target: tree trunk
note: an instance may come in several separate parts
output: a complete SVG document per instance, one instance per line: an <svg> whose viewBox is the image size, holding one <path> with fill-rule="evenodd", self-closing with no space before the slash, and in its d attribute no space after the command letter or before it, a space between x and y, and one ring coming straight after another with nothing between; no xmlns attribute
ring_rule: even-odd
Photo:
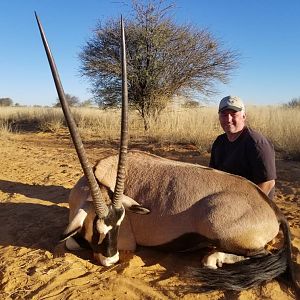
<svg viewBox="0 0 300 300"><path fill-rule="evenodd" d="M150 129L150 125L149 118L148 118L144 116L143 118L144 124L144 129L146 132Z"/></svg>

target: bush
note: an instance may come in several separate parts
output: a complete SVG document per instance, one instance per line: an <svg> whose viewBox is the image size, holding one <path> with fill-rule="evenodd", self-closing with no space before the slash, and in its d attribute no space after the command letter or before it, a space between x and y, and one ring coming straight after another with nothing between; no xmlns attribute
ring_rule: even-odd
<svg viewBox="0 0 300 300"><path fill-rule="evenodd" d="M0 106L12 106L13 104L13 100L9 98L0 98Z"/></svg>
<svg viewBox="0 0 300 300"><path fill-rule="evenodd" d="M284 104L284 107L289 108L296 108L300 109L300 97L296 98L294 98L286 104Z"/></svg>

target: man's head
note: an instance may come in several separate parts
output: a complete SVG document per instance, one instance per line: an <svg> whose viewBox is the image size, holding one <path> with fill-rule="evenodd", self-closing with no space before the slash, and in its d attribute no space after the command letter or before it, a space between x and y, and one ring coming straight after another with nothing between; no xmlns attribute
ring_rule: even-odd
<svg viewBox="0 0 300 300"><path fill-rule="evenodd" d="M241 132L245 125L246 116L245 113L245 107L243 101L239 97L235 96L228 96L223 98L220 102L219 107L219 117L220 123L225 133L229 136L235 135Z"/></svg>
<svg viewBox="0 0 300 300"><path fill-rule="evenodd" d="M228 109L236 111L245 111L245 107L243 102L239 97L235 96L226 96L220 101L219 108L219 113L225 110L229 110Z"/></svg>

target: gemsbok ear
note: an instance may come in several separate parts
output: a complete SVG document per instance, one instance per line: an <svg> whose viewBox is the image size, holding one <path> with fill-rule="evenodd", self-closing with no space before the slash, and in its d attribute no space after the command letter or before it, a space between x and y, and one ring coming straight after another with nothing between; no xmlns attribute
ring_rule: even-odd
<svg viewBox="0 0 300 300"><path fill-rule="evenodd" d="M122 203L125 209L134 213L139 214L143 214L143 215L151 213L150 212L150 210L142 206L137 202L133 199L123 194L122 199Z"/></svg>
<svg viewBox="0 0 300 300"><path fill-rule="evenodd" d="M61 236L60 241L61 242L66 240L70 237L75 235L78 231L80 231L83 225L85 219L92 204L90 203L86 203L83 207L79 209L77 213L73 219L69 224L66 229Z"/></svg>
<svg viewBox="0 0 300 300"><path fill-rule="evenodd" d="M128 210L134 213L144 215L149 214L151 211L148 209L140 205L133 205L129 207Z"/></svg>

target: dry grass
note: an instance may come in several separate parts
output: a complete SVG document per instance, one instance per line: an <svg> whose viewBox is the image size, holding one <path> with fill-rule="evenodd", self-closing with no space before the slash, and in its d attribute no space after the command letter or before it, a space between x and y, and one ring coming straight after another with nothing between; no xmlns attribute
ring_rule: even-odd
<svg viewBox="0 0 300 300"><path fill-rule="evenodd" d="M163 113L157 121L153 123L147 136L157 142L163 142L167 141L173 143L191 143L196 145L201 152L210 150L211 144L217 135L221 133L221 128L220 128L215 108L207 107L202 107L204 108L184 109L173 111Z"/></svg>
<svg viewBox="0 0 300 300"><path fill-rule="evenodd" d="M300 160L300 108L292 108L271 106L265 107L256 107L254 106L249 108L247 113L248 117L248 122L250 126L258 130L266 136L273 142L275 149L283 154L285 158L294 159Z"/></svg>
<svg viewBox="0 0 300 300"><path fill-rule="evenodd" d="M11 135L12 131L12 127L10 123L9 125L9 122L4 120L0 120L0 138L3 139L7 138Z"/></svg>
<svg viewBox="0 0 300 300"><path fill-rule="evenodd" d="M57 125L54 124L60 123L63 127L64 120L63 115L61 109L55 108L43 108L21 107L2 107L0 113L0 122L4 122L9 123L13 131L19 130L23 130L26 123L26 129L36 130L47 131L55 132Z"/></svg>
<svg viewBox="0 0 300 300"><path fill-rule="evenodd" d="M197 146L200 151L209 151L212 143L218 134L222 133L217 117L216 108L210 107L201 107L203 108L172 110L164 112L156 121L151 121L151 129L146 134L143 129L143 122L136 112L130 112L130 119L129 119L131 139L138 139L143 138L150 142L167 143L191 143ZM252 106L247 109L248 122L251 127L261 132L269 138L274 144L277 151L284 154L285 157L296 159L300 159L300 116L300 110L274 106ZM64 117L60 108L37 108L7 107L0 110L0 135L9 134L13 131L20 130L29 130L57 132L65 127ZM75 120L84 139L90 137L99 139L110 140L118 139L120 127L120 111L116 110L103 110L87 108L73 108L73 112Z"/></svg>

